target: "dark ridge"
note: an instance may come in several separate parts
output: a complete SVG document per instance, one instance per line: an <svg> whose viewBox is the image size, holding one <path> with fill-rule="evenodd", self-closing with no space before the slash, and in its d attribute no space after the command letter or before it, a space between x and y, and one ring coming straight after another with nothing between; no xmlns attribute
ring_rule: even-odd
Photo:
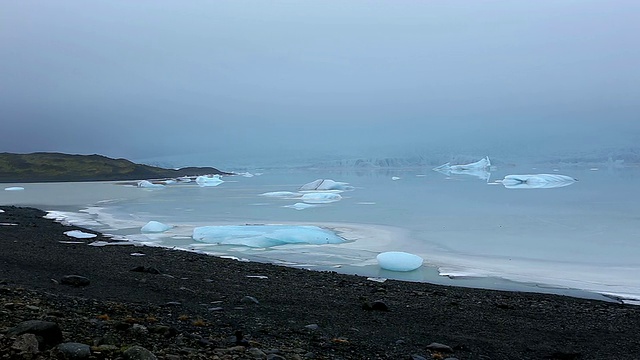
<svg viewBox="0 0 640 360"><path fill-rule="evenodd" d="M0 183L17 182L100 181L132 180L170 178L184 176L193 176L209 174L220 175L233 175L211 167L189 167L177 169L169 169L134 163L126 159L115 159L100 155L80 155L46 152L41 152L26 154L6 153L0 153Z"/></svg>

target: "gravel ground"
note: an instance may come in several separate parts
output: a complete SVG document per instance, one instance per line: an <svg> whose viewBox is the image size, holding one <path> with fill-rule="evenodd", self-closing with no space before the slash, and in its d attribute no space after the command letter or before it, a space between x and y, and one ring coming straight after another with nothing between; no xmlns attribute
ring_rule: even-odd
<svg viewBox="0 0 640 360"><path fill-rule="evenodd" d="M5 359L262 359L570 359L640 359L640 307L564 296L463 288L391 280L381 283L357 276L297 269L261 263L250 263L162 248L127 246L86 246L95 240L112 241L108 238L76 239L62 234L69 230L93 231L63 225L44 218L45 213L37 209L0 206L0 278L0 358Z"/></svg>

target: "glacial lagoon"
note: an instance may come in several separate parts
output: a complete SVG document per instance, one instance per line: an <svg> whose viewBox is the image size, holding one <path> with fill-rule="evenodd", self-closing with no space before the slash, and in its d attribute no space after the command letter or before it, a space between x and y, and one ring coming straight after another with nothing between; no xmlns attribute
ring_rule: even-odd
<svg viewBox="0 0 640 360"><path fill-rule="evenodd" d="M640 169L636 167L606 166L601 167L512 165L497 167L485 172L435 171L429 167L369 169L346 168L284 169L250 169L243 174L198 182L170 181L159 187L138 187L136 183L103 182L79 183L3 184L3 188L22 187L23 191L0 191L0 204L38 207L49 212L51 217L138 244L173 248L235 258L241 261L259 261L310 269L364 275L374 280L395 279L487 288L556 293L602 299L620 299L635 304L640 298L640 208L637 192ZM247 225L310 226L328 230L346 241L326 243L279 243L275 246L247 246L241 242L222 243L199 241L193 237L195 228L214 226L238 227ZM378 254L391 251L407 252L424 258L424 265L415 271L399 272L380 269L376 260ZM541 186L540 178L535 179L535 187L501 181L512 175L536 175L565 176L576 181L560 186ZM337 189L300 189L318 179L330 180L343 186ZM151 232L141 230L150 221L171 225L167 231Z"/></svg>

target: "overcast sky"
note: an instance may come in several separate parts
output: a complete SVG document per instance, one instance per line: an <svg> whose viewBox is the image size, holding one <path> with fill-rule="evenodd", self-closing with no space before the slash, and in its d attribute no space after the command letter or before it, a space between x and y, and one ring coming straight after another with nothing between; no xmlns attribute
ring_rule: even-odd
<svg viewBox="0 0 640 360"><path fill-rule="evenodd" d="M446 148L454 152L476 151L483 156L498 145L534 151L546 147L627 146L640 138L640 1L537 0L521 1L363 1L359 0L319 1L143 1L0 1L0 152L57 151L139 159L177 154L210 154L212 163L235 156L265 158L287 154L332 155L360 155Z"/></svg>

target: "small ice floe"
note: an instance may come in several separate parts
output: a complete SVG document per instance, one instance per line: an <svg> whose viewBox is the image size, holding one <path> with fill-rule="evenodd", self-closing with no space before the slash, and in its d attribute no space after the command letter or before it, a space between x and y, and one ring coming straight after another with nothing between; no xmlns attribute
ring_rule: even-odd
<svg viewBox="0 0 640 360"><path fill-rule="evenodd" d="M241 262L250 262L250 260L245 258L239 258L234 256L230 256L224 255L218 257L225 259L229 259Z"/></svg>
<svg viewBox="0 0 640 360"><path fill-rule="evenodd" d="M278 191L274 192L269 192L260 194L260 196L270 197L281 198L297 198L301 196L299 195L301 194L288 191Z"/></svg>
<svg viewBox="0 0 640 360"><path fill-rule="evenodd" d="M96 234L88 233L78 230L70 230L72 231L68 231L64 232L64 234L70 237L72 237L82 239L93 238L98 236Z"/></svg>
<svg viewBox="0 0 640 360"><path fill-rule="evenodd" d="M165 180L164 182L166 185L170 185L178 183L176 179L167 179L169 180Z"/></svg>
<svg viewBox="0 0 640 360"><path fill-rule="evenodd" d="M227 225L221 226L206 226L194 228L192 238L197 241L223 245L240 245L255 248L266 248L280 245L293 244L314 244L316 245L341 243L346 241L331 231L315 226L273 225L241 225L239 226Z"/></svg>
<svg viewBox="0 0 640 360"><path fill-rule="evenodd" d="M43 217L45 218L54 220L64 225L69 225L84 227L102 226L103 224L93 218L94 215L89 213L83 212L70 212L54 211L50 211Z"/></svg>
<svg viewBox="0 0 640 360"><path fill-rule="evenodd" d="M590 168L590 171L597 171L600 169L598 168Z"/></svg>
<svg viewBox="0 0 640 360"><path fill-rule="evenodd" d="M288 205L282 206L288 208L292 208L296 210L302 210L314 207L318 206L317 205L304 203L296 203L292 205Z"/></svg>
<svg viewBox="0 0 640 360"><path fill-rule="evenodd" d="M455 175L467 175L476 177L489 182L490 174L491 163L488 156L478 161L473 163L458 165L452 165L448 162L442 165L432 169L433 170L441 173L448 176Z"/></svg>
<svg viewBox="0 0 640 360"><path fill-rule="evenodd" d="M88 244L89 246L100 247L106 246L121 245L128 245L126 246L132 245L136 246L137 244L127 241L118 241L114 242L100 241L95 241L93 242Z"/></svg>
<svg viewBox="0 0 640 360"><path fill-rule="evenodd" d="M136 253L132 253L129 255L134 256L146 256L146 254L142 253L134 252Z"/></svg>
<svg viewBox="0 0 640 360"><path fill-rule="evenodd" d="M148 223L144 225L141 229L142 232L151 232L155 233L164 232L173 228L173 226L169 225L156 221L149 221Z"/></svg>
<svg viewBox="0 0 640 360"><path fill-rule="evenodd" d="M193 181L190 177L186 176L183 177L177 178L178 182L183 183L188 183Z"/></svg>
<svg viewBox="0 0 640 360"><path fill-rule="evenodd" d="M359 202L356 204L361 205L374 205L377 203L375 202Z"/></svg>
<svg viewBox="0 0 640 360"><path fill-rule="evenodd" d="M199 186L204 187L214 187L219 185L224 182L221 178L221 176L219 175L204 175L196 177L196 182Z"/></svg>
<svg viewBox="0 0 640 360"><path fill-rule="evenodd" d="M349 186L347 182L337 182L333 180L329 179L319 179L303 185L298 189L301 191L323 191L338 190L342 191L353 190L353 186Z"/></svg>
<svg viewBox="0 0 640 360"><path fill-rule="evenodd" d="M64 244L84 244L84 242L80 241L58 241L59 243Z"/></svg>
<svg viewBox="0 0 640 360"><path fill-rule="evenodd" d="M304 194L301 198L301 200L306 203L315 204L320 204L336 202L342 200L342 195L335 193L324 193L315 192L311 193Z"/></svg>
<svg viewBox="0 0 640 360"><path fill-rule="evenodd" d="M530 189L553 188L568 186L576 182L576 179L565 175L549 174L536 174L534 175L508 175L502 180L502 184L507 188L512 189Z"/></svg>
<svg viewBox="0 0 640 360"><path fill-rule="evenodd" d="M0 213L4 213L5 211L1 209L0 208Z"/></svg>
<svg viewBox="0 0 640 360"><path fill-rule="evenodd" d="M19 187L15 186L17 187L8 187L3 189L6 191L21 191L26 189L23 187Z"/></svg>
<svg viewBox="0 0 640 360"><path fill-rule="evenodd" d="M391 178L392 180L396 181L402 179L399 177L395 176Z"/></svg>
<svg viewBox="0 0 640 360"><path fill-rule="evenodd" d="M109 243L105 241L97 241L87 244L90 246L100 247L104 246L109 245Z"/></svg>
<svg viewBox="0 0 640 360"><path fill-rule="evenodd" d="M106 237L112 239L113 241L128 242L129 240L126 236L122 235L111 234L107 233L103 233L103 237Z"/></svg>
<svg viewBox="0 0 640 360"><path fill-rule="evenodd" d="M143 188L164 188L165 186L161 184L152 183L151 181L146 180L142 180L137 183L137 185L138 187Z"/></svg>
<svg viewBox="0 0 640 360"><path fill-rule="evenodd" d="M2 222L4 223L0 223L0 226L16 226L19 224L13 223L8 223Z"/></svg>
<svg viewBox="0 0 640 360"><path fill-rule="evenodd" d="M260 275L248 275L245 277L249 278L266 279L268 279L268 276Z"/></svg>
<svg viewBox="0 0 640 360"><path fill-rule="evenodd" d="M384 282L388 279L380 277L368 277L367 280L375 282L383 283Z"/></svg>
<svg viewBox="0 0 640 360"><path fill-rule="evenodd" d="M394 251L390 252L384 252L379 254L376 258L380 267L386 270L402 272L406 272L415 270L422 266L424 260L419 256L404 252L399 252Z"/></svg>

